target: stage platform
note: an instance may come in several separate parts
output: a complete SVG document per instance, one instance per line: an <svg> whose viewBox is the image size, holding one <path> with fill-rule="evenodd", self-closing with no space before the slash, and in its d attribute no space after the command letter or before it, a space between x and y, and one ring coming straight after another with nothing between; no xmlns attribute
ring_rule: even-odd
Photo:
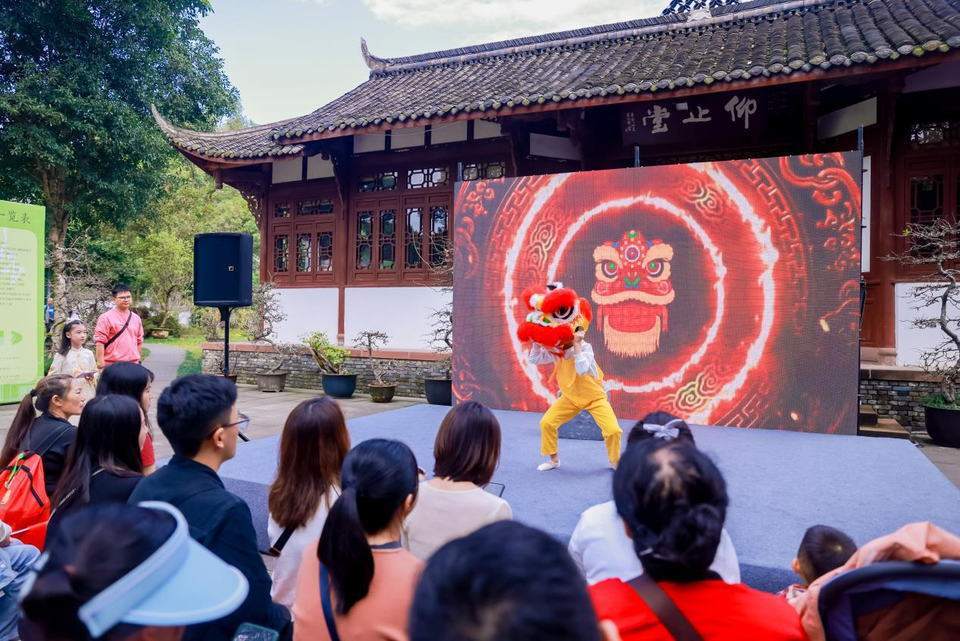
<svg viewBox="0 0 960 641"><path fill-rule="evenodd" d="M715 458L728 483L731 502L726 526L737 549L744 583L771 592L796 581L789 567L806 527L816 524L828 524L848 532L859 545L911 521L931 520L954 532L960 532L960 491L906 440L796 433L716 427L693 427L698 446ZM584 509L611 498L611 471L601 442L565 439L560 441L561 469L539 473L539 414L497 410L503 431L502 459L493 481L505 485L503 497L511 504L516 520L541 528L566 542ZM348 421L353 444L376 437L398 439L410 445L423 469L431 470L433 443L437 428L448 407L418 405ZM262 548L266 550L267 487L275 474L279 436L239 444L236 458L224 465L220 472L228 488L244 498L251 507ZM620 421L626 431L632 424Z"/></svg>

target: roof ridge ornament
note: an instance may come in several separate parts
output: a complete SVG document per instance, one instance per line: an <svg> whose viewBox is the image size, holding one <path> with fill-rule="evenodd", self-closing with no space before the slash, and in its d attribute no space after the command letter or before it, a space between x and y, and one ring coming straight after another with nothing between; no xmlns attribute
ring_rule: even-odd
<svg viewBox="0 0 960 641"><path fill-rule="evenodd" d="M361 36L360 43L362 56L367 67L374 72L384 70L389 64L391 60L378 57L370 53L366 40Z"/></svg>

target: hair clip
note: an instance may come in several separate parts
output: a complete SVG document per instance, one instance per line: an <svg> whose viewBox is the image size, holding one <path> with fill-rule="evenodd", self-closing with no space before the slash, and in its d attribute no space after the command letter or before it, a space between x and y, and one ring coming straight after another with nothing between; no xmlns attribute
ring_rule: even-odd
<svg viewBox="0 0 960 641"><path fill-rule="evenodd" d="M30 396L33 398L37 396L37 391L35 388L30 390Z"/></svg>

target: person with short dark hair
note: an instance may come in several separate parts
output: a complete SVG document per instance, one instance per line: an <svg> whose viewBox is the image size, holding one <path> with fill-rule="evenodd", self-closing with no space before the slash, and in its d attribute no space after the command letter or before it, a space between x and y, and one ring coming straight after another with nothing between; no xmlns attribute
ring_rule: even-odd
<svg viewBox="0 0 960 641"><path fill-rule="evenodd" d="M512 519L512 510L505 500L484 490L492 478L500 459L501 435L500 425L493 413L483 405L474 401L466 401L451 409L442 421L435 440L434 451L434 478L421 483L416 507L406 520L403 535L404 546L420 559L425 560L444 543L463 536L492 522Z"/></svg>
<svg viewBox="0 0 960 641"><path fill-rule="evenodd" d="M418 490L418 469L416 460L409 447L396 440L372 439L361 443L347 454L342 467L342 493L329 512L319 540L303 553L293 611L296 622L295 637L297 641L322 641L338 636L342 639L377 639L406 640L409 606L423 564L401 546L400 535L403 521L415 504Z"/></svg>
<svg viewBox="0 0 960 641"><path fill-rule="evenodd" d="M157 417L160 428L176 453L167 465L141 481L131 496L130 503L145 501L166 501L182 512L190 526L190 533L200 544L243 573L249 584L249 595L236 613L213 622L188 627L184 639L231 638L240 623L248 622L279 631L285 640L292 634L289 610L270 599L271 580L259 553L250 509L242 499L227 491L217 473L221 465L235 455L240 430L245 428L248 419L237 412L237 388L226 378L191 374L177 379L163 391L158 403Z"/></svg>
<svg viewBox="0 0 960 641"><path fill-rule="evenodd" d="M149 430L150 425L148 416L152 401L152 385L155 377L152 371L140 364L129 362L119 362L102 369L96 391L101 395L121 395L130 397L138 403L143 411L148 430L141 451L141 455L143 466L143 475L147 476L153 473L156 467L156 458L152 437Z"/></svg>
<svg viewBox="0 0 960 641"><path fill-rule="evenodd" d="M243 576L190 538L186 520L173 506L154 502L136 506L119 503L98 504L67 516L46 547L43 560L34 568L35 578L21 601L20 637L25 641L152 641L181 639L183 626L216 619L236 610L247 594L247 583Z"/></svg>
<svg viewBox="0 0 960 641"><path fill-rule="evenodd" d="M112 287L111 300L116 306L102 314L97 320L94 337L96 348L97 365L101 370L108 365L118 362L130 362L139 363L141 359L141 348L144 337L142 321L138 315L130 309L133 301L131 289L125 285L119 284Z"/></svg>
<svg viewBox="0 0 960 641"><path fill-rule="evenodd" d="M617 578L628 581L642 574L643 568L625 531L613 500L590 507L583 512L569 542L568 549L587 581L591 585L610 578ZM627 447L654 440L683 442L695 446L694 436L688 425L681 419L666 412L659 411L648 414L630 430L627 440ZM738 558L732 540L724 528L711 569L721 576L726 583L740 583L740 572Z"/></svg>
<svg viewBox="0 0 960 641"><path fill-rule="evenodd" d="M295 600L297 580L304 550L320 536L330 509L340 494L340 478L343 461L350 449L351 442L343 412L338 402L328 396L301 401L287 417L281 437L276 477L269 490L268 499L269 516L268 534L272 547L280 553L274 566L272 596L278 602L291 608Z"/></svg>
<svg viewBox="0 0 960 641"><path fill-rule="evenodd" d="M69 452L64 470L51 501L54 510L47 527L47 540L51 537L64 517L89 505L110 502L126 503L135 488L143 477L140 449L146 434L143 413L139 405L127 396L97 396L88 403L81 415L75 441Z"/></svg>
<svg viewBox="0 0 960 641"><path fill-rule="evenodd" d="M655 438L628 447L614 475L613 491L618 512L626 527L643 568L642 576L626 582L618 578L607 579L589 587L599 617L615 621L624 641L673 639L665 624L671 617L656 599L647 600L640 595L648 591L664 595L704 640L763 639L771 641L798 641L805 638L797 612L781 598L754 590L742 584L726 584L710 567L716 557L728 505L725 479L710 458L688 442Z"/></svg>
<svg viewBox="0 0 960 641"><path fill-rule="evenodd" d="M605 621L602 631L583 580L561 543L544 532L513 522L498 522L486 526L462 538L449 542L432 555L418 584L410 614L410 641L525 641L536 639L555 641L593 641L617 639L616 628Z"/></svg>
<svg viewBox="0 0 960 641"><path fill-rule="evenodd" d="M801 577L802 583L792 585L778 593L793 602L798 595L802 593L817 579L831 571L844 565L857 550L855 542L845 533L835 528L824 525L815 525L806 530L798 550L797 556L792 563L792 570Z"/></svg>

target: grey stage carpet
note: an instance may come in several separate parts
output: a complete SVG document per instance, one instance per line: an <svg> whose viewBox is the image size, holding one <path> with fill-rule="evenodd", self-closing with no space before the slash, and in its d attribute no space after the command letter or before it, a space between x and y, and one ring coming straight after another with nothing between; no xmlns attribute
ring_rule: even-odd
<svg viewBox="0 0 960 641"><path fill-rule="evenodd" d="M912 521L931 520L955 532L960 532L960 491L907 441L900 440L711 427L693 427L699 447L712 455L727 479L731 501L727 525L738 552L744 581L754 587L774 591L796 580L789 567L806 527L820 523L842 528L860 544ZM587 440L560 440L561 469L539 473L539 414L497 411L504 435L501 465L493 481L505 485L503 496L511 504L516 519L544 530L567 541L583 509L611 498L611 475L602 442ZM376 437L400 439L412 448L422 468L431 470L434 436L447 407L418 405L352 420L348 423L354 444ZM271 437L240 445L237 456L220 470L228 487L249 502L263 549L269 546L266 537L266 492L275 472L279 437ZM631 423L620 421L626 431Z"/></svg>

